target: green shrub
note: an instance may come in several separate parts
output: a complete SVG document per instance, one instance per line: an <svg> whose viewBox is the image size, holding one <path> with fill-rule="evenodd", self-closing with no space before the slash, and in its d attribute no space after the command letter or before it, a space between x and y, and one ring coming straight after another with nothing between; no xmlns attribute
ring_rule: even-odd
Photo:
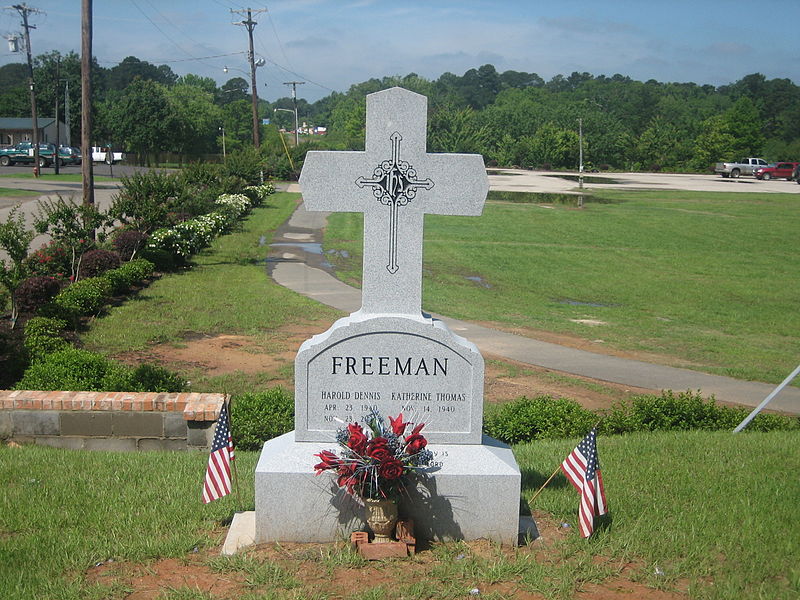
<svg viewBox="0 0 800 600"><path fill-rule="evenodd" d="M584 436L598 420L597 415L582 407L575 401L568 399L555 399L549 396L540 396L533 398L522 397L509 403L489 406L484 418L484 433L506 443L518 443L538 439L562 438Z"/></svg>
<svg viewBox="0 0 800 600"><path fill-rule="evenodd" d="M121 294L126 292L133 286L140 283L153 275L154 267L153 263L145 259L139 258L126 263L119 268L107 271L102 276L110 282L113 294Z"/></svg>
<svg viewBox="0 0 800 600"><path fill-rule="evenodd" d="M186 381L175 373L161 366L144 363L131 370L127 388L119 391L177 392L184 391L186 385Z"/></svg>
<svg viewBox="0 0 800 600"><path fill-rule="evenodd" d="M135 173L121 178L122 186L120 193L114 196L112 204L108 214L126 224L131 224L139 231L148 232L163 226L166 221L168 213L174 209L175 202L181 192L182 188L176 175L155 171Z"/></svg>
<svg viewBox="0 0 800 600"><path fill-rule="evenodd" d="M115 372L117 366L104 356L74 347L70 347L47 355L43 359L32 364L25 372L22 379L16 384L15 389L41 390L89 391L104 391L104 381L107 376L112 379L119 374Z"/></svg>
<svg viewBox="0 0 800 600"><path fill-rule="evenodd" d="M246 450L260 450L266 440L276 437L294 429L294 400L286 391L279 387L264 392L243 394L232 399L231 406L231 419L232 435L237 447Z"/></svg>
<svg viewBox="0 0 800 600"><path fill-rule="evenodd" d="M141 365L135 368L129 367L96 353L72 347L68 347L47 355L26 370L21 380L16 385L14 389L44 390L87 391L176 392L183 390L185 385L183 380L173 373L161 367L153 365Z"/></svg>
<svg viewBox="0 0 800 600"><path fill-rule="evenodd" d="M63 290L54 298L53 303L66 315L73 319L77 316L86 316L98 313L111 296L112 286L108 279L101 277L92 277L75 282Z"/></svg>
<svg viewBox="0 0 800 600"><path fill-rule="evenodd" d="M140 256L153 264L155 269L161 272L170 272L175 270L178 266L184 262L181 258L164 249L146 246L140 250Z"/></svg>
<svg viewBox="0 0 800 600"><path fill-rule="evenodd" d="M225 163L222 167L222 176L235 176L250 185L259 183L264 162L259 150L254 148L246 148L239 151L228 153ZM237 189L231 189L230 185L226 183L226 192L233 193L240 191Z"/></svg>
<svg viewBox="0 0 800 600"><path fill-rule="evenodd" d="M628 401L617 403L602 421L600 431L608 433L626 433L638 431L693 430L732 430L749 414L750 409L718 405L713 398L705 399L697 392L686 391L676 394L669 390L662 392L661 396L647 395L635 396ZM779 429L795 429L800 427L800 422L797 418L771 414L760 414L748 425L748 430L757 431L769 431Z"/></svg>
<svg viewBox="0 0 800 600"><path fill-rule="evenodd" d="M26 322L24 332L24 344L29 360L33 362L40 360L48 355L68 347L69 343L60 336L68 324L60 319L41 317L34 317Z"/></svg>

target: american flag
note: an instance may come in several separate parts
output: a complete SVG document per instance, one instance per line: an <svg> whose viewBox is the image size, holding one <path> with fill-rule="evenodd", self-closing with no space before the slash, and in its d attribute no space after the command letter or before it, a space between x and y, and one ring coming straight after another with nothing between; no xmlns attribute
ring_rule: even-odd
<svg viewBox="0 0 800 600"><path fill-rule="evenodd" d="M234 459L234 447L231 435L227 403L223 403L219 416L216 427L206 472L203 493L203 502L208 503L231 493L231 463Z"/></svg>
<svg viewBox="0 0 800 600"><path fill-rule="evenodd" d="M594 427L565 460L561 464L562 471L581 495L579 511L580 532L582 537L586 538L590 536L594 528L594 516L606 514L607 510L603 482L597 454L596 441L596 431Z"/></svg>

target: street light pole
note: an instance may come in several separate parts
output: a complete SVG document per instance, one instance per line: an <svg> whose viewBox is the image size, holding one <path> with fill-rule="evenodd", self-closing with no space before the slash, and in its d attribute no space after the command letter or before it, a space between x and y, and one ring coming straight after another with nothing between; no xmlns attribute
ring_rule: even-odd
<svg viewBox="0 0 800 600"><path fill-rule="evenodd" d="M225 135L225 131L224 126L218 127L222 134L223 161L225 162L226 160L226 148Z"/></svg>
<svg viewBox="0 0 800 600"><path fill-rule="evenodd" d="M292 99L294 108L295 132L295 146L297 147L299 144L299 130L298 113L296 91L296 86L303 84L306 82L298 81L291 81L289 82L284 82L284 85L288 85L292 87Z"/></svg>

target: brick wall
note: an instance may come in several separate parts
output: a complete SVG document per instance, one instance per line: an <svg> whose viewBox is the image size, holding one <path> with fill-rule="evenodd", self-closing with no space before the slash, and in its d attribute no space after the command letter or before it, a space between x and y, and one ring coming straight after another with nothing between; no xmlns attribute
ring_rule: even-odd
<svg viewBox="0 0 800 600"><path fill-rule="evenodd" d="M96 392L0 390L0 439L73 449L130 451L139 450L208 450L222 403L228 398L225 394Z"/></svg>

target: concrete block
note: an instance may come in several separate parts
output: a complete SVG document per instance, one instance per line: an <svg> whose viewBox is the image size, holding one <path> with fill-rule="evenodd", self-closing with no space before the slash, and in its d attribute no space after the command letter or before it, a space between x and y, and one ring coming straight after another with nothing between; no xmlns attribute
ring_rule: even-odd
<svg viewBox="0 0 800 600"><path fill-rule="evenodd" d="M216 422L194 421L187 421L187 445L191 447L206 448L210 448L216 426Z"/></svg>
<svg viewBox="0 0 800 600"><path fill-rule="evenodd" d="M137 440L134 438L98 438L86 438L84 445L84 449L89 450L118 451L126 451L124 452L136 451L137 447Z"/></svg>
<svg viewBox="0 0 800 600"><path fill-rule="evenodd" d="M60 432L59 419L59 413L52 411L32 410L34 411L20 410L14 410L11 417L13 425L12 427L14 436L29 435L58 435Z"/></svg>
<svg viewBox="0 0 800 600"><path fill-rule="evenodd" d="M112 414L109 412L95 412L71 411L60 413L61 421L61 435L95 436L102 437L112 435Z"/></svg>
<svg viewBox="0 0 800 600"><path fill-rule="evenodd" d="M163 437L163 415L160 413L144 412L113 412L113 436Z"/></svg>
<svg viewBox="0 0 800 600"><path fill-rule="evenodd" d="M13 424L10 411L2 410L4 411L0 411L0 439L3 439L11 437L13 432Z"/></svg>
<svg viewBox="0 0 800 600"><path fill-rule="evenodd" d="M187 437L187 422L183 417L181 413L165 413L163 422L164 430L163 435L167 438L181 438L185 440Z"/></svg>
<svg viewBox="0 0 800 600"><path fill-rule="evenodd" d="M185 439L147 438L138 439L138 449L141 451L185 451L187 448Z"/></svg>
<svg viewBox="0 0 800 600"><path fill-rule="evenodd" d="M484 538L511 545L518 543L521 474L510 447L484 435L482 445L438 444L429 446L438 466L431 469L400 506L401 518L413 518L418 539L437 540L470 540ZM364 523L363 509L354 499L337 488L331 476L315 476L313 466L317 460L313 454L336 447L334 442L295 442L293 431L265 443L255 474L256 543L275 541L328 542L347 537Z"/></svg>
<svg viewBox="0 0 800 600"><path fill-rule="evenodd" d="M48 436L37 436L35 442L37 445L74 450L79 450L83 449L84 443L84 438L80 437Z"/></svg>
<svg viewBox="0 0 800 600"><path fill-rule="evenodd" d="M222 555L233 555L240 550L254 544L255 532L255 512L253 511L235 513L221 552Z"/></svg>

